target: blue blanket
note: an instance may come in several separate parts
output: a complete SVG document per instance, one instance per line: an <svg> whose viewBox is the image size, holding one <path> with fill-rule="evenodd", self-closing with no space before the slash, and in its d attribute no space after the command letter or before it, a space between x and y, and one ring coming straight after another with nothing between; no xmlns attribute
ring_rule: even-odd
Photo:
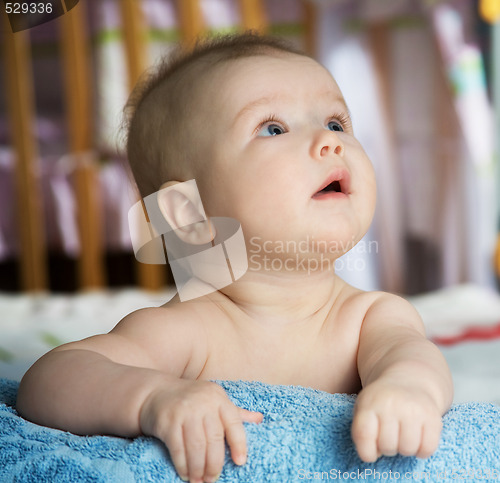
<svg viewBox="0 0 500 483"><path fill-rule="evenodd" d="M249 452L248 463L242 467L234 466L226 451L226 461L219 482L288 482L310 480L435 481L500 481L500 407L490 404L456 404L445 416L441 443L437 452L427 460L401 456L380 458L375 464L365 464L357 456L349 434L355 396L328 393L296 386L273 386L260 383L259 382L219 382L236 404L265 414L262 424L246 424ZM0 379L0 482L135 482L179 482L164 446L154 438L140 437L133 440L106 436L83 437L33 424L19 417L14 409L18 383Z"/></svg>

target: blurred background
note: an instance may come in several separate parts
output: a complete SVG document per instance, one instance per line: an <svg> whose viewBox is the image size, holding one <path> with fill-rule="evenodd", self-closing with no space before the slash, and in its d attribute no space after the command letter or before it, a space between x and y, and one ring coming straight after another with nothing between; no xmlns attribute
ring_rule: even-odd
<svg viewBox="0 0 500 483"><path fill-rule="evenodd" d="M364 241L336 264L340 275L360 288L387 290L403 294L417 294L466 282L495 287L499 261L495 259L499 214L498 190L499 180L495 151L499 130L494 105L500 103L500 54L497 18L500 8L496 0L125 0L82 0L69 12L55 20L12 34L5 17L2 24L0 92L0 291L37 291L72 292L92 288L137 286L155 290L172 282L166 267L135 264L129 236L127 214L137 195L125 167L119 130L123 105L138 76L177 42L191 43L196 36L251 28L289 39L332 70L352 111L355 133L374 163L378 180L378 202L374 224Z"/></svg>
<svg viewBox="0 0 500 483"><path fill-rule="evenodd" d="M351 284L366 290L380 289L408 296L422 316L429 337L440 346L451 368L455 384L455 402L488 401L500 404L500 320L498 228L500 218L498 152L500 133L500 0L64 0L67 13L54 20L14 33L2 9L0 30L0 376L18 380L36 359L56 345L110 330L126 314L138 308L165 303L176 292L168 266L135 263L128 227L128 210L139 198L125 166L120 130L122 110L131 89L144 70L179 42L189 45L198 35L252 29L287 38L324 64L336 77L352 113L355 133L374 164L378 185L378 199L374 223L363 241L337 261L337 272Z"/></svg>

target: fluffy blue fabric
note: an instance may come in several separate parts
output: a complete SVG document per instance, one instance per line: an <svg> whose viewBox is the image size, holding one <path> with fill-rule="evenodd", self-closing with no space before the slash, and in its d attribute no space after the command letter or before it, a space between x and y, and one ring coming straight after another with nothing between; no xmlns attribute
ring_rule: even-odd
<svg viewBox="0 0 500 483"><path fill-rule="evenodd" d="M264 413L264 421L260 424L246 424L249 455L247 465L240 467L234 465L226 451L226 461L219 482L286 482L310 480L430 481L500 481L500 407L490 404L456 404L445 416L441 443L437 452L427 460L401 456L380 458L375 464L365 464L358 458L350 437L350 427L355 396L340 394L333 395L320 391L294 386L273 386L255 382L218 382L238 406ZM139 437L132 440L106 436L83 437L33 424L19 417L14 409L18 382L0 380L0 482L86 482L181 481L176 475L165 447L153 438Z"/></svg>

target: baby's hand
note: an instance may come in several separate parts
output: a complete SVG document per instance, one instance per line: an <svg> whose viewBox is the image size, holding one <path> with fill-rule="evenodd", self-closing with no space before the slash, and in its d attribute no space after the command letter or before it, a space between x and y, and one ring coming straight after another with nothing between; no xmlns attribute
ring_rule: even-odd
<svg viewBox="0 0 500 483"><path fill-rule="evenodd" d="M163 441L167 446L174 465L180 477L191 482L215 482L222 470L225 452L224 439L226 439L231 451L231 457L237 465L245 464L247 455L246 437L243 422L262 422L262 413L248 411L236 406L231 402L222 388L215 383L203 381L194 381L179 379L179 380L158 389L149 396L142 407L140 417L141 430L145 434L152 435Z"/></svg>
<svg viewBox="0 0 500 483"><path fill-rule="evenodd" d="M411 386L411 381L406 385L396 384L382 380L378 380L366 386L360 393L355 405L353 422L351 432L358 454L364 462L373 462L382 455L393 456L397 454L427 458L438 448L442 426L441 415L436 404L426 392L419 388Z"/></svg>

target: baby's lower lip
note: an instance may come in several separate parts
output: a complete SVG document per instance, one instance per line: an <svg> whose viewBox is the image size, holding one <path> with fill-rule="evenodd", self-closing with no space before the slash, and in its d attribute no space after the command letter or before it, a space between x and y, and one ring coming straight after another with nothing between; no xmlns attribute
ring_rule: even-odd
<svg viewBox="0 0 500 483"><path fill-rule="evenodd" d="M315 194L312 198L316 200L339 200L347 198L348 195L344 193L340 192L330 191L326 191L328 192L319 192Z"/></svg>

